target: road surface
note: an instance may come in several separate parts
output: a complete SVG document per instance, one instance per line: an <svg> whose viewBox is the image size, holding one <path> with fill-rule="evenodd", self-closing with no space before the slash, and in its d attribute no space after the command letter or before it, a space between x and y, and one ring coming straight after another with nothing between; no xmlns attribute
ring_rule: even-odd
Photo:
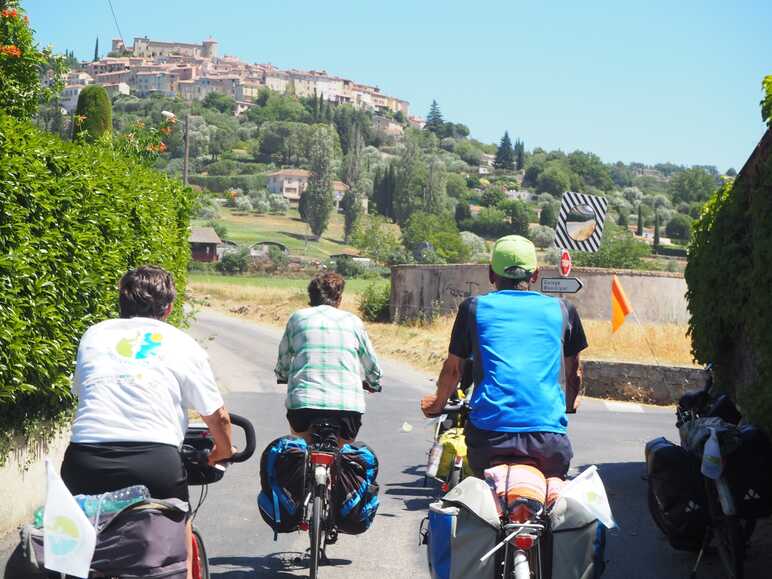
<svg viewBox="0 0 772 579"><path fill-rule="evenodd" d="M276 385L272 372L281 331L210 311L202 311L190 332L207 348L217 378L230 409L251 419L255 426L259 448L256 458L246 463L232 466L222 481L210 487L207 500L198 513L196 523L204 535L214 577L222 579L303 577L308 573L304 556L308 541L306 534L281 535L275 543L270 528L262 521L255 503L259 485L259 453L272 439L287 432L283 403L285 387ZM380 459L381 507L372 529L360 536L340 536L339 542L327 551L335 566L321 568L321 578L428 578L424 548L418 546L420 524L438 490L424 485L423 468L432 430L417 408L421 395L432 390L435 378L395 361L383 361L385 376L383 392L370 397L360 437L375 449ZM686 579L694 556L671 549L654 526L646 508L643 454L644 442L659 435L677 439L672 409L588 399L570 420L570 435L575 449L574 471L596 463L604 480L619 528L609 533L606 556L608 563L606 579ZM700 579L717 579L723 576L715 555L704 562ZM0 570L13 547L12 539L0 543ZM191 490L194 502L197 490Z"/></svg>

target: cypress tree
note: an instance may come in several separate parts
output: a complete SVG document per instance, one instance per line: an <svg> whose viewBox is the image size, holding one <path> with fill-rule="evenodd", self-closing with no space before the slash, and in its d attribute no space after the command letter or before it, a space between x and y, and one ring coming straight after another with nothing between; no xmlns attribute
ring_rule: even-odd
<svg viewBox="0 0 772 579"><path fill-rule="evenodd" d="M523 170L524 166L524 153L525 155L524 145L523 141L518 139L515 146L516 168L518 171Z"/></svg>
<svg viewBox="0 0 772 579"><path fill-rule="evenodd" d="M655 211L655 225L654 238L654 242L655 254L660 246L660 235L659 230L660 224L659 213Z"/></svg>
<svg viewBox="0 0 772 579"><path fill-rule="evenodd" d="M426 122L425 129L435 133L436 134L441 132L444 126L444 121L438 104L436 100L433 100Z"/></svg>
<svg viewBox="0 0 772 579"><path fill-rule="evenodd" d="M643 235L643 220L641 207L640 203L638 209L637 222L636 235L640 237L644 236Z"/></svg>
<svg viewBox="0 0 772 579"><path fill-rule="evenodd" d="M551 228L555 228L557 223L557 216L555 212L554 206L551 204L546 204L542 209L540 213L539 220L540 225L547 226Z"/></svg>
<svg viewBox="0 0 772 579"><path fill-rule="evenodd" d="M617 225L618 225L625 228L626 230L628 227L628 219L626 214L624 211L620 211L619 216L617 221Z"/></svg>
<svg viewBox="0 0 772 579"><path fill-rule="evenodd" d="M96 38L94 56L94 61L98 61L99 59L99 42L98 35Z"/></svg>
<svg viewBox="0 0 772 579"><path fill-rule="evenodd" d="M110 100L104 87L92 84L84 87L79 96L75 113L76 121L73 125L73 138L84 136L87 141L93 142L105 135L110 136L112 131L112 113ZM84 118L79 123L77 118Z"/></svg>
<svg viewBox="0 0 772 579"><path fill-rule="evenodd" d="M494 164L495 168L500 169L514 169L514 153L508 132L506 132L502 138L496 153Z"/></svg>
<svg viewBox="0 0 772 579"><path fill-rule="evenodd" d="M311 136L309 151L309 161L311 173L308 180L308 186L301 199L305 204L304 211L306 219L315 237L319 239L328 226L330 216L334 207L334 200L332 180L333 172L332 164L334 160L333 140L328 127L320 126L314 130Z"/></svg>

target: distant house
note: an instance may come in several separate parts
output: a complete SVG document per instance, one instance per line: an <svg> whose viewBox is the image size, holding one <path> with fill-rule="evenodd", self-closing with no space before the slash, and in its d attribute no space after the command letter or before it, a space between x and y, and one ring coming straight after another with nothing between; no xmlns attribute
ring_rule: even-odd
<svg viewBox="0 0 772 579"><path fill-rule="evenodd" d="M302 193L306 190L311 173L305 169L284 169L267 174L267 187L268 191L274 194L281 194L291 203L298 204ZM336 211L340 209L340 203L343 197L348 190L348 186L341 181L336 180L332 183ZM367 212L368 203L366 197L363 201L363 207Z"/></svg>
<svg viewBox="0 0 772 579"><path fill-rule="evenodd" d="M192 257L195 261L210 262L218 261L218 255L217 248L222 242L215 230L211 227L201 227L199 228L193 227L190 232L189 241L191 248Z"/></svg>

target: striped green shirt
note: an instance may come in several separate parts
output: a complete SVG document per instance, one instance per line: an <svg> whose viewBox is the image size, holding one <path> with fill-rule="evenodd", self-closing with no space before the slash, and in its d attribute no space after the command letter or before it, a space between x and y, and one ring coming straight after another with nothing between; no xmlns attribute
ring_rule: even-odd
<svg viewBox="0 0 772 579"><path fill-rule="evenodd" d="M330 306L323 305L299 310L290 317L279 347L279 354L275 372L277 379L288 382L288 393L286 403L287 409L301 409L306 408L344 410L365 413L365 394L361 381L366 380L374 389L379 390L382 373L369 338L362 322L357 316Z"/></svg>

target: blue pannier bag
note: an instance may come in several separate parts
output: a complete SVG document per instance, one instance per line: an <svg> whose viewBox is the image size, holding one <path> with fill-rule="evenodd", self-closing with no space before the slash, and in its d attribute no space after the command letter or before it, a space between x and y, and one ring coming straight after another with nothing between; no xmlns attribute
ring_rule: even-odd
<svg viewBox="0 0 772 579"><path fill-rule="evenodd" d="M378 494L379 486L376 481L378 470L378 459L372 449L363 442L343 445L340 453L337 480L333 492L333 500L336 507L336 526L340 532L348 534L359 534L365 532L371 525L375 517L379 504Z"/></svg>
<svg viewBox="0 0 772 579"><path fill-rule="evenodd" d="M465 579L473 577L477 579L493 579L496 575L496 557L491 557L483 563L479 559L495 546L499 538L500 522L494 497L486 482L478 478L470 477L464 479L440 500L430 505L427 530L423 537L423 543L427 545L427 556L431 579Z"/></svg>
<svg viewBox="0 0 772 579"><path fill-rule="evenodd" d="M258 496L257 501L261 516L274 531L275 541L278 533L286 533L296 531L300 522L305 489L305 478L308 447L305 440L297 437L285 436L275 440L268 445L261 456L260 469L261 490Z"/></svg>

